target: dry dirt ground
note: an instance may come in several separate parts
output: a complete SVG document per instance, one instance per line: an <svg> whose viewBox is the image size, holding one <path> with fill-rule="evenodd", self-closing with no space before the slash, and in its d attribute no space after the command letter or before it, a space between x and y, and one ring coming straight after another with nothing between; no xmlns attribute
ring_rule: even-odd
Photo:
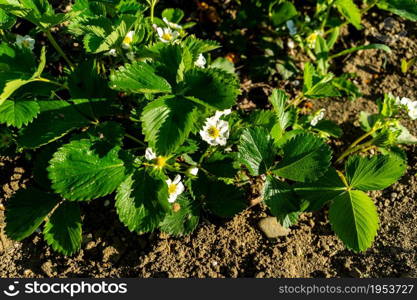
<svg viewBox="0 0 417 300"><path fill-rule="evenodd" d="M372 248L363 253L357 254L348 251L334 235L327 220L325 212L304 214L298 225L292 227L289 235L275 240L268 240L259 229L257 223L268 214L261 206L248 210L229 220L216 220L207 215L193 234L182 238L174 238L158 233L141 236L131 233L118 221L113 206L104 207L103 201L95 201L83 207L84 219L84 238L82 250L74 257L67 257L51 252L38 233L22 242L14 242L7 239L3 232L4 223L3 210L0 210L1 241L0 246L0 277L7 277L417 277L417 156L417 147L407 147L407 153L410 166L406 175L397 183L383 192L372 193L379 211L381 224L378 236ZM338 62L342 72L357 72L357 81L365 95L356 102L331 100L317 104L326 107L328 116L342 126L346 132L343 140L348 141L359 132L357 120L359 110L375 110L374 100L386 92L417 99L417 80L414 74L403 75L399 69L400 58L417 56L416 30L409 23L397 20L394 27L388 29L381 25L381 19L366 21L364 40L377 43L379 35L392 36L388 43L395 50L390 56L377 51L359 52ZM0 203L7 207L7 199L30 180L24 160L20 158L4 158L0 159ZM406 125L416 134L417 127L415 122ZM397 33L405 31L407 35L395 38Z"/></svg>

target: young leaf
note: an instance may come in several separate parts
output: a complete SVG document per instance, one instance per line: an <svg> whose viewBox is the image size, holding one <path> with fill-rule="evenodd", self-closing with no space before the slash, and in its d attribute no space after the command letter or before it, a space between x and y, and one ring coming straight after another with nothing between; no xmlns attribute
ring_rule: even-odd
<svg viewBox="0 0 417 300"><path fill-rule="evenodd" d="M373 202L363 191L352 190L344 193L336 197L331 204L329 212L329 220L333 229L337 235L349 249L356 251L363 251L370 247L376 235L378 227L379 221L377 210Z"/></svg>
<svg viewBox="0 0 417 300"><path fill-rule="evenodd" d="M122 182L117 190L116 197L116 201L115 205L121 222L127 226L130 231L143 232L148 232L154 230L164 218L167 210L168 210L168 197L166 185L164 181L151 177L146 171L142 169L135 172L129 176Z"/></svg>
<svg viewBox="0 0 417 300"><path fill-rule="evenodd" d="M201 173L196 181L192 181L193 192L198 200L202 201L206 204L208 209L216 215L224 218L233 216L243 210L246 206L244 194L242 190L232 185L229 185L221 181L212 178L208 178L204 173Z"/></svg>
<svg viewBox="0 0 417 300"><path fill-rule="evenodd" d="M361 14L360 10L353 1L354 0L336 0L334 3L337 8L342 15L347 19L347 21L356 27L356 29L360 30L361 28Z"/></svg>
<svg viewBox="0 0 417 300"><path fill-rule="evenodd" d="M199 221L200 215L200 206L196 201L192 200L186 195L180 195L177 199L176 203L180 206L178 211L172 211L166 215L160 226L161 231L165 232L171 235L180 236L188 234L192 232L197 226Z"/></svg>
<svg viewBox="0 0 417 300"><path fill-rule="evenodd" d="M265 128L259 127L254 127L256 128L245 129L242 134L240 139L239 146L239 161L247 167L249 171L252 176L257 176L265 173L269 170L273 163L275 154L272 141L268 133Z"/></svg>
<svg viewBox="0 0 417 300"><path fill-rule="evenodd" d="M24 125L28 124L38 115L40 111L40 107L38 103L34 100L6 100L0 107L0 123L6 123L6 125L15 127L20 128Z"/></svg>
<svg viewBox="0 0 417 300"><path fill-rule="evenodd" d="M193 127L196 109L193 103L183 98L174 96L165 96L151 102L144 108L141 118L143 125L143 132L145 136L145 139L156 152L160 155L166 155L172 152L186 140Z"/></svg>
<svg viewBox="0 0 417 300"><path fill-rule="evenodd" d="M5 214L6 220L6 224L5 231L9 238L16 240L21 240L31 235L41 224L50 212L59 202L56 196L42 191L35 188L31 188L17 191L7 202L7 209Z"/></svg>
<svg viewBox="0 0 417 300"><path fill-rule="evenodd" d="M120 67L118 71L111 75L110 87L117 90L125 91L135 93L167 93L171 92L171 87L167 81L163 78L155 74L154 68L148 64L143 62L136 62Z"/></svg>
<svg viewBox="0 0 417 300"><path fill-rule="evenodd" d="M37 148L60 138L72 130L88 125L91 122L87 119L76 110L73 105L61 100L45 100L43 101L38 101L40 108L40 115L33 122L23 129L19 138L18 139L18 144L25 148Z"/></svg>
<svg viewBox="0 0 417 300"><path fill-rule="evenodd" d="M282 223L287 219L289 214L293 213L298 211L299 207L296 196L291 188L288 184L284 182L279 180L273 176L268 175L266 179L262 194L263 199L265 204L270 210L273 215Z"/></svg>
<svg viewBox="0 0 417 300"><path fill-rule="evenodd" d="M331 148L319 138L311 134L299 134L287 142L283 147L283 160L278 164L273 172L277 175L292 180L302 182L311 182L321 177L328 169L330 165L331 155Z"/></svg>
<svg viewBox="0 0 417 300"><path fill-rule="evenodd" d="M372 190L381 190L386 188L395 182L405 173L407 166L406 162L398 156L392 155L379 155L368 158L357 156L351 156L348 160L345 167L347 180L352 187L358 189L367 191Z"/></svg>
<svg viewBox="0 0 417 300"><path fill-rule="evenodd" d="M190 96L196 98L201 101L201 104L217 109L225 109L229 108L235 104L236 99L240 92L240 87L236 76L219 69L211 68L206 69L193 69L185 73L183 92L185 96Z"/></svg>
<svg viewBox="0 0 417 300"><path fill-rule="evenodd" d="M79 205L78 203L64 202L56 209L49 220L45 224L43 233L46 241L55 251L62 253L65 255L71 255L78 251L81 247L82 237L82 225Z"/></svg>
<svg viewBox="0 0 417 300"><path fill-rule="evenodd" d="M126 177L124 163L119 157L120 148L116 147L107 152L103 157L98 154L100 150L95 148L95 144L86 139L73 141L63 146L56 152L51 160L48 168L49 176L52 182L52 188L66 199L73 201L81 201L92 200L112 193Z"/></svg>
<svg viewBox="0 0 417 300"><path fill-rule="evenodd" d="M404 18L408 19L412 21L417 21L417 8L416 1L414 0L381 0L377 2L377 4L378 8L382 9L387 10Z"/></svg>

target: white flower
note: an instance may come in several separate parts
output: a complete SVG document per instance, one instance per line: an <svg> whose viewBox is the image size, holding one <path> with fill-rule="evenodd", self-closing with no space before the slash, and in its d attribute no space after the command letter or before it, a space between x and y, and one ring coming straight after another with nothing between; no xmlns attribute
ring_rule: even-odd
<svg viewBox="0 0 417 300"><path fill-rule="evenodd" d="M150 148L146 148L145 153L145 159L147 159L149 161L156 159L157 157L153 150Z"/></svg>
<svg viewBox="0 0 417 300"><path fill-rule="evenodd" d="M318 111L313 118L310 123L312 127L317 125L319 121L323 119L325 114L325 110L323 109L322 109Z"/></svg>
<svg viewBox="0 0 417 300"><path fill-rule="evenodd" d="M163 18L164 23L168 25L168 27L169 27L176 30L181 30L182 28L182 26L172 22L168 21L166 17Z"/></svg>
<svg viewBox="0 0 417 300"><path fill-rule="evenodd" d="M290 38L287 42L287 46L291 49L294 49L295 48L295 44L293 40L291 39Z"/></svg>
<svg viewBox="0 0 417 300"><path fill-rule="evenodd" d="M128 49L132 46L131 45L133 42L134 31L129 31L126 35L122 43L122 48L127 49Z"/></svg>
<svg viewBox="0 0 417 300"><path fill-rule="evenodd" d="M190 167L187 171L188 174L195 176L197 176L199 169L196 167Z"/></svg>
<svg viewBox="0 0 417 300"><path fill-rule="evenodd" d="M219 119L223 116L227 116L227 115L231 114L231 109L225 109L227 110L220 111L216 111L214 118Z"/></svg>
<svg viewBox="0 0 417 300"><path fill-rule="evenodd" d="M184 192L185 189L183 184L181 181L181 176L177 174L173 181L170 179L166 180L166 182L168 186L168 192L169 196L168 198L168 202L172 203L176 201L177 197Z"/></svg>
<svg viewBox="0 0 417 300"><path fill-rule="evenodd" d="M412 101L410 100L407 104L408 114L411 119L416 120L417 118L417 101Z"/></svg>
<svg viewBox="0 0 417 300"><path fill-rule="evenodd" d="M412 102L409 98L403 97L404 98L396 97L395 100L395 104L399 106L408 106L408 104ZM392 97L393 99L393 97L390 93L390 97Z"/></svg>
<svg viewBox="0 0 417 300"><path fill-rule="evenodd" d="M116 49L111 49L103 55L108 56L110 56L117 57L117 53Z"/></svg>
<svg viewBox="0 0 417 300"><path fill-rule="evenodd" d="M214 116L207 119L203 128L200 132L200 135L204 141L213 146L221 145L222 146L226 145L227 140L229 136L230 131L229 130L229 123L219 118L224 115L230 114L231 109L223 111L218 111Z"/></svg>
<svg viewBox="0 0 417 300"><path fill-rule="evenodd" d="M28 35L23 36L19 35L16 35L16 45L22 48L23 47L28 49L32 51L34 49L35 41L35 40Z"/></svg>
<svg viewBox="0 0 417 300"><path fill-rule="evenodd" d="M195 64L195 66L202 68L204 68L206 64L206 60L204 56L201 54L200 53L197 59L194 64Z"/></svg>
<svg viewBox="0 0 417 300"><path fill-rule="evenodd" d="M171 30L171 28L163 28L158 27L156 28L160 41L167 43L168 42L174 41L179 35L180 34L176 31Z"/></svg>

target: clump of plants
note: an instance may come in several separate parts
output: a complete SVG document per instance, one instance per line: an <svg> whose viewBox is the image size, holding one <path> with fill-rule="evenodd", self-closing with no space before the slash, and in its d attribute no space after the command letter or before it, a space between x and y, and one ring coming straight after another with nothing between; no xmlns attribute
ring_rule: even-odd
<svg viewBox="0 0 417 300"><path fill-rule="evenodd" d="M340 138L343 132L334 122L324 119L325 111L321 110L307 114L299 106L306 100L337 96L339 92L326 72L310 63L305 64L303 88L298 96L291 98L283 90L274 89L269 98L271 109L257 109L248 113L234 109L240 90L239 80L232 67L223 60L212 60L212 53L221 46L213 41L200 39L186 32L194 24L184 21L184 12L178 9L166 9L156 14L156 0L87 1L77 0L66 13L56 13L47 0L0 0L2 39L0 48L0 150L5 153L23 152L33 163L33 183L7 201L5 233L12 239L21 240L29 236L42 224L44 239L53 249L69 256L80 249L82 240L82 206L94 201L113 199L119 219L129 230L140 234L159 230L177 236L191 233L197 227L202 212L228 218L247 208L245 189L257 177L264 182L261 194L262 201L284 226L293 226L303 212L329 207L329 219L335 232L347 247L355 251L362 251L370 247L376 235L379 223L376 208L367 191L384 189L399 179L407 168L406 156L399 146L417 141L399 121L406 115L415 120L417 116L417 102L388 95L380 101L378 114L361 113L360 120L364 133L336 158L328 142L330 138ZM16 22L30 22L34 28L23 36L14 33ZM59 45L69 39L82 45L82 50L68 51ZM63 69L58 74L56 65ZM59 25L59 34L54 30Z"/></svg>

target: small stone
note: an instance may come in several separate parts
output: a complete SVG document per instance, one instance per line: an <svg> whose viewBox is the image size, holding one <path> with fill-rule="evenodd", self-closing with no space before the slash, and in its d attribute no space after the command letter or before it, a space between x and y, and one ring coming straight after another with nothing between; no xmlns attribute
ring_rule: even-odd
<svg viewBox="0 0 417 300"><path fill-rule="evenodd" d="M391 194L391 199L393 200L397 198L398 196L398 194L394 192L392 193Z"/></svg>
<svg viewBox="0 0 417 300"><path fill-rule="evenodd" d="M286 236L290 233L290 229L284 227L280 224L278 222L276 218L274 217L268 217L260 220L258 225L262 232L269 238L276 238L284 236Z"/></svg>

